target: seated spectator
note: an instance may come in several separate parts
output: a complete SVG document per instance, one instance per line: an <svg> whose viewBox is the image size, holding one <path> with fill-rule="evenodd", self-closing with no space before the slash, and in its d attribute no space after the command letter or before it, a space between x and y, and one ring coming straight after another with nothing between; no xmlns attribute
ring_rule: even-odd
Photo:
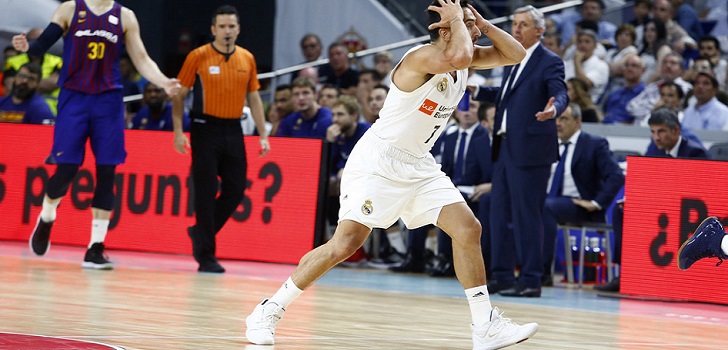
<svg viewBox="0 0 728 350"><path fill-rule="evenodd" d="M371 69L367 69L359 72L358 82L356 92L356 97L361 106L361 114L368 119L374 116L368 105L368 98L374 86L380 84L382 78L378 72L378 71Z"/></svg>
<svg viewBox="0 0 728 350"><path fill-rule="evenodd" d="M725 58L721 57L721 48L719 40L713 36L705 36L701 38L700 37L699 46L700 57L705 57L709 59L716 78L718 80L720 89L725 90L728 83L728 62Z"/></svg>
<svg viewBox="0 0 728 350"><path fill-rule="evenodd" d="M311 81L312 81L318 91L320 87L321 86L320 81L318 74L318 69L315 67L309 67L301 69L298 73L297 71L298 77L303 77L307 78Z"/></svg>
<svg viewBox="0 0 728 350"><path fill-rule="evenodd" d="M584 122L595 123L599 123L603 117L601 112L597 106L593 102L589 94L587 84L581 79L575 77L567 80L567 92L570 102L579 105L580 109L580 120Z"/></svg>
<svg viewBox="0 0 728 350"><path fill-rule="evenodd" d="M716 95L719 90L718 80L709 72L698 72L695 80L693 92L697 101L695 105L689 106L685 111L682 123L684 128L692 130L721 130L728 131L728 107L717 100Z"/></svg>
<svg viewBox="0 0 728 350"><path fill-rule="evenodd" d="M693 85L699 72L704 72L710 75L715 76L712 63L708 58L701 56L694 60L692 66L683 73L683 79ZM686 93L685 108L696 105L697 101L696 97L694 95L694 89ZM728 93L719 88L716 94L716 99L726 105L728 105Z"/></svg>
<svg viewBox="0 0 728 350"><path fill-rule="evenodd" d="M371 124L375 122L379 118L379 114L382 108L383 108L384 102L389 91L389 89L386 85L381 84L374 86L372 90L369 95L367 102L372 115L371 117L364 119Z"/></svg>
<svg viewBox="0 0 728 350"><path fill-rule="evenodd" d="M559 29L561 34L564 46L568 46L567 44L574 36L577 32L576 27L576 23L582 20L588 20L597 23L599 29L594 32L599 33L598 41L607 46L614 46L614 35L616 31L616 25L603 19L603 14L605 7L603 0L585 0L580 7L580 15L567 12L560 14L551 16Z"/></svg>
<svg viewBox="0 0 728 350"><path fill-rule="evenodd" d="M304 77L299 77L294 80L292 84L292 94L295 106L297 111L289 115L279 123L279 127L276 136L281 136L311 138L325 139L327 130L332 123L331 109L319 105L316 101L316 96L315 85L308 79Z"/></svg>
<svg viewBox="0 0 728 350"><path fill-rule="evenodd" d="M331 109L335 100L341 95L340 90L336 87L330 84L324 84L320 89L318 95L318 101L317 99L318 104L324 107Z"/></svg>
<svg viewBox="0 0 728 350"><path fill-rule="evenodd" d="M604 138L581 131L581 115L579 106L572 103L556 120L557 130L560 146L560 160L553 164L543 216L544 232L544 273L542 285L553 285L553 278L551 274L558 228L558 223L605 222L607 209L624 183L624 176L621 169L612 156L608 141Z"/></svg>
<svg viewBox="0 0 728 350"><path fill-rule="evenodd" d="M621 70L624 80L624 85L613 92L609 94L604 105L604 118L602 122L606 124L611 124L615 123L624 124L633 124L634 118L627 112L627 104L644 90L646 85L641 80L641 76L645 69L639 56L634 54L627 57Z"/></svg>
<svg viewBox="0 0 728 350"><path fill-rule="evenodd" d="M355 95L358 82L358 72L351 67L348 56L349 52L348 48L343 43L335 42L328 47L329 60L328 64L319 67L319 79L321 83L330 84L339 89L344 94Z"/></svg>
<svg viewBox="0 0 728 350"><path fill-rule="evenodd" d="M673 20L683 28L692 39L696 41L700 39L704 34L703 29L697 14L694 8L683 0L670 0L672 6L674 10Z"/></svg>
<svg viewBox="0 0 728 350"><path fill-rule="evenodd" d="M294 112L295 108L291 94L291 86L288 84L281 84L276 87L274 94L274 99L273 104L270 105L267 111L267 121L271 126L271 130L269 131L269 135L276 135L278 128L279 122L287 116ZM253 133L257 135L257 130Z"/></svg>
<svg viewBox="0 0 728 350"><path fill-rule="evenodd" d="M496 105L491 102L482 102L479 108L478 113L478 118L482 126L485 127L489 134L492 134L494 127L494 122L496 110Z"/></svg>
<svg viewBox="0 0 728 350"><path fill-rule="evenodd" d="M3 52L3 67L7 59L18 54L19 52L11 45L7 45ZM4 82L0 86L0 96L5 96L11 94L11 88L6 89L5 84L5 79L4 68L0 73L0 81ZM11 81L8 85L12 85Z"/></svg>
<svg viewBox="0 0 728 350"><path fill-rule="evenodd" d="M676 114L673 110L666 108L662 108L655 111L650 117L648 123L649 123L652 140L656 146L652 152L649 148L645 155L650 156L679 158L687 158L710 159L710 154L699 143L682 137L682 130ZM612 262L617 265L621 264L624 207L628 202L626 198L617 202L612 211L612 220L614 232L614 250ZM620 278L616 277L611 281L604 285L595 286L595 290L610 292L618 292L620 288Z"/></svg>
<svg viewBox="0 0 728 350"><path fill-rule="evenodd" d="M658 67L662 67L662 61L672 50L667 42L667 34L664 23L658 19L648 19L644 25L644 34L641 47L639 54L644 64L646 69L642 76L642 81L648 84L655 81L659 80L660 74Z"/></svg>
<svg viewBox="0 0 728 350"><path fill-rule="evenodd" d="M543 36L541 39L541 43L548 49L559 56L563 58L563 49L560 44L561 40L561 37L558 32L544 32Z"/></svg>
<svg viewBox="0 0 728 350"><path fill-rule="evenodd" d="M627 109L631 116L635 119L635 123L641 124L644 120L648 118L654 107L656 102L660 99L659 87L666 82L675 82L682 90L685 95L692 87L689 83L685 82L681 77L683 71L682 67L683 59L679 54L671 51L662 61L660 71L660 79L652 83L648 83L644 90L627 104Z"/></svg>
<svg viewBox="0 0 728 350"><path fill-rule="evenodd" d="M610 71L609 90L613 91L624 86L625 82L623 75L623 69L627 57L638 53L638 49L634 46L636 38L636 33L634 27L628 24L623 24L617 30L615 39L618 45L608 50L605 61L609 64Z"/></svg>
<svg viewBox="0 0 728 350"><path fill-rule="evenodd" d="M57 114L58 97L60 89L57 83L60 75L60 71L62 64L62 58L48 53L41 56L32 56L26 53L20 53L6 59L5 71L18 71L22 65L31 62L40 64L42 77L39 83L36 91L44 97L53 114ZM26 36L29 42L38 38L43 31L41 28L31 28L28 32Z"/></svg>
<svg viewBox="0 0 728 350"><path fill-rule="evenodd" d="M322 46L320 38L316 34L308 33L301 38L300 43L301 52L304 58L304 63L314 62L322 58L321 56L322 50ZM296 78L300 76L301 71L291 73L290 78L291 83ZM311 67L317 72L318 72L318 67Z"/></svg>
<svg viewBox="0 0 728 350"><path fill-rule="evenodd" d="M562 58L565 60L572 60L577 50L577 43L578 33L584 30L590 30L598 34L598 23L588 20L583 20L576 23L576 34L568 44L568 45L563 48L563 54ZM594 54L602 60L606 60L607 53L607 49L601 42L597 41L596 43L596 47L594 50Z"/></svg>
<svg viewBox="0 0 728 350"><path fill-rule="evenodd" d="M654 104L653 111L663 108L667 108L673 110L678 115L678 121L682 122L684 115L682 105L683 107L684 96L685 96L681 87L673 82L668 81L659 86L660 99ZM640 126L649 127L648 120L649 122L649 117L644 119Z"/></svg>
<svg viewBox="0 0 728 350"><path fill-rule="evenodd" d="M142 100L144 105L134 116L131 123L130 129L147 130L173 131L172 104L165 93L164 89L152 83L147 83L145 87ZM189 131L190 123L188 112L185 110L183 113L183 129L185 132Z"/></svg>
<svg viewBox="0 0 728 350"><path fill-rule="evenodd" d="M133 62L126 52L119 57L119 71L121 75L122 87L123 96L131 96L141 94L144 92L144 86L148 81L142 79L133 64ZM142 102L137 100L135 101L125 103L125 119L130 121L142 106Z"/></svg>
<svg viewBox="0 0 728 350"><path fill-rule="evenodd" d="M32 63L25 63L17 72L13 77L13 82L10 96L0 97L0 122L50 125L54 124L55 117L43 97L37 93L37 87L41 79L41 68L38 64Z"/></svg>
<svg viewBox="0 0 728 350"><path fill-rule="evenodd" d="M665 25L667 33L667 41L673 50L681 54L685 52L686 49L693 50L697 49L697 41L691 37L684 28L682 28L676 21L672 20L676 13L676 9L670 0L654 0L653 17L662 21Z"/></svg>
<svg viewBox="0 0 728 350"><path fill-rule="evenodd" d="M583 30L577 34L577 50L573 58L565 61L564 66L565 78L567 81L571 78L575 77L581 79L587 86L592 102L597 103L604 92L609 78L609 66L605 61L593 54L596 47L596 33L590 30Z"/></svg>
<svg viewBox="0 0 728 350"><path fill-rule="evenodd" d="M651 0L635 0L632 9L634 15L634 19L629 22L635 29L636 34L636 38L635 42L637 45L639 50L642 50L642 46L645 24L650 18L650 13L651 15L653 5Z"/></svg>
<svg viewBox="0 0 728 350"><path fill-rule="evenodd" d="M12 92L12 86L14 82L14 79L15 71L4 71L2 77L2 88L3 92L1 96L7 96L11 94Z"/></svg>
<svg viewBox="0 0 728 350"><path fill-rule="evenodd" d="M382 78L381 83L386 86L389 87L391 83L391 72L393 68L393 59L392 54L388 51L381 51L374 55L374 69L379 73Z"/></svg>

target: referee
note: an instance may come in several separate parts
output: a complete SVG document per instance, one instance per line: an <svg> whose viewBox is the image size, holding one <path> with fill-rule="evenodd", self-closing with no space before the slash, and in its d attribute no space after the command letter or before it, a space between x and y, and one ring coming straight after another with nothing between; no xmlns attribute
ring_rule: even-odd
<svg viewBox="0 0 728 350"><path fill-rule="evenodd" d="M224 273L224 269L215 258L216 245L215 237L242 200L246 183L247 162L240 118L247 98L260 139L261 155L266 155L270 148L264 124L263 105L258 91L260 87L254 56L247 50L234 44L240 32L239 16L236 9L228 4L217 8L212 18L211 32L214 38L213 42L198 48L188 54L178 77L182 86L180 92L173 100L174 148L185 155L191 143L196 225L187 228L192 241L194 258L199 264L198 272ZM191 124L189 141L184 134L182 120L185 98L191 88L193 93L193 104L190 112ZM218 176L220 180L220 195L218 196Z"/></svg>

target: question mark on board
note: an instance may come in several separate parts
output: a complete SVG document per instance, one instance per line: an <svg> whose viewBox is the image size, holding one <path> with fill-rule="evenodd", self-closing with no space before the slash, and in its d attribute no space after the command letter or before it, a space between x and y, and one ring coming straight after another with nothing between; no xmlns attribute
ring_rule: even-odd
<svg viewBox="0 0 728 350"><path fill-rule="evenodd" d="M270 186L266 188L264 195L264 203L271 203L275 195L279 192L282 181L282 173L280 168L276 163L268 162L260 170L258 178L263 180L273 175L273 182ZM269 223L272 218L272 210L270 206L265 206L262 213L262 219L265 224Z"/></svg>

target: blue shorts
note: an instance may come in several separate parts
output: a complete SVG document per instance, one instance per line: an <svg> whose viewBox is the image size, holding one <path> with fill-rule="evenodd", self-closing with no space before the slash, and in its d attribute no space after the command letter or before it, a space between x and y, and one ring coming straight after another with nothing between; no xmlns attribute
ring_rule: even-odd
<svg viewBox="0 0 728 350"><path fill-rule="evenodd" d="M52 156L57 163L82 164L85 156L85 146L88 138L90 139L91 147L98 165L116 165L124 163L126 156L124 145L124 132L125 128L123 94L121 89L112 90L98 94L88 94L62 88L58 101L58 114L56 118Z"/></svg>

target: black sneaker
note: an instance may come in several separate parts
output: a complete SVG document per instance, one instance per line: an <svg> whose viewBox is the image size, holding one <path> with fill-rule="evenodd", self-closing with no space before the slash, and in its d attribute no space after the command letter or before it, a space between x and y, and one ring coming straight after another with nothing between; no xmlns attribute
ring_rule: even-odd
<svg viewBox="0 0 728 350"><path fill-rule="evenodd" d="M102 270L112 270L114 267L113 263L108 260L104 253L104 243L94 243L87 251L82 266L84 268Z"/></svg>
<svg viewBox="0 0 728 350"><path fill-rule="evenodd" d="M29 241L30 248L33 253L38 256L42 256L46 254L50 247L50 240L49 242L51 227L52 229L53 222L47 223L42 220L39 216L35 227Z"/></svg>

